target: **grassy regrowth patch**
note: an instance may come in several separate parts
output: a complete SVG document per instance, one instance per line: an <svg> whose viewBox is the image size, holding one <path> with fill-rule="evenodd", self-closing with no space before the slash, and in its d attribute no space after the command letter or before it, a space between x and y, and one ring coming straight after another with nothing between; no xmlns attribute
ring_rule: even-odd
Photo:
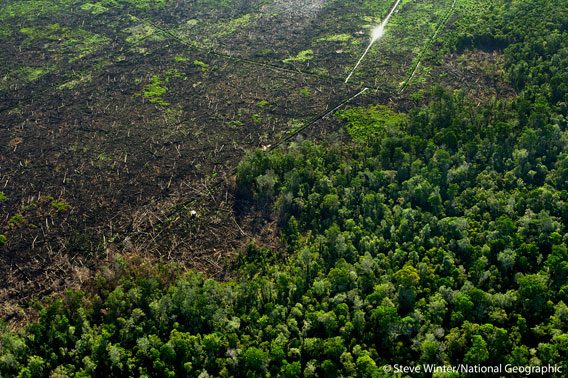
<svg viewBox="0 0 568 378"><path fill-rule="evenodd" d="M69 29L65 27L61 27L58 23L54 23L43 27L39 26L27 27L20 29L20 32L27 35L29 39L37 39L42 38L55 40L60 38Z"/></svg>
<svg viewBox="0 0 568 378"><path fill-rule="evenodd" d="M206 71L209 66L205 63L201 61L197 60L194 60L193 64L201 68L201 71Z"/></svg>
<svg viewBox="0 0 568 378"><path fill-rule="evenodd" d="M386 106L380 105L365 107L354 107L336 112L336 117L347 122L346 128L350 136L357 141L369 141L377 138L384 134L388 129L398 125L405 120L405 114L395 112Z"/></svg>
<svg viewBox="0 0 568 378"><path fill-rule="evenodd" d="M166 72L164 79L157 75L153 75L150 83L147 84L143 89L142 93L141 93L143 97L149 99L151 103L157 104L163 106L169 106L170 104L161 97L168 91L168 89L165 84L169 82L171 78L178 78L184 75L175 70L170 70Z"/></svg>
<svg viewBox="0 0 568 378"><path fill-rule="evenodd" d="M100 2L98 3L86 3L80 6L81 10L91 13L93 15L98 15L103 13L107 11L109 9L102 4L104 2Z"/></svg>
<svg viewBox="0 0 568 378"><path fill-rule="evenodd" d="M117 8L128 7L143 11L162 7L166 4L167 0L104 0L99 2L87 3L81 5L81 9L85 11L89 12L94 15L105 13L109 8Z"/></svg>
<svg viewBox="0 0 568 378"><path fill-rule="evenodd" d="M92 75L89 73L77 79L71 80L67 82L64 83L57 88L61 90L68 89L73 89L78 86L92 81Z"/></svg>
<svg viewBox="0 0 568 378"><path fill-rule="evenodd" d="M188 58L184 57L181 55L176 55L174 58L175 62L185 62L191 60Z"/></svg>
<svg viewBox="0 0 568 378"><path fill-rule="evenodd" d="M30 45L36 40L46 40L50 43L45 46L47 51L58 53L65 52L69 57L70 61L80 59L94 52L99 47L109 42L109 38L98 34L93 33L80 29L75 30L68 27L62 27L57 23L44 26L34 26L21 28L20 32L28 37L24 45Z"/></svg>
<svg viewBox="0 0 568 378"><path fill-rule="evenodd" d="M307 87L306 87L302 88L302 89L298 91L298 93L304 95L302 96L309 97L310 95L310 89Z"/></svg>
<svg viewBox="0 0 568 378"><path fill-rule="evenodd" d="M147 10L164 6L167 0L118 0L119 3L122 3L127 4L137 9L142 10ZM103 1L103 3L114 3L117 1L113 0L109 0L107 1Z"/></svg>
<svg viewBox="0 0 568 378"><path fill-rule="evenodd" d="M23 83L23 84L31 82L37 79L43 75L53 71L56 69L56 65L49 65L45 66L38 67L30 66L23 66L16 69L10 72L6 75L0 79L0 90L8 89L11 83L15 81Z"/></svg>
<svg viewBox="0 0 568 378"><path fill-rule="evenodd" d="M151 26L142 22L138 24L123 30L131 35L126 38L126 42L130 44L134 44L145 38L146 38L154 34L154 38L161 39L161 36L155 34L155 29ZM137 22L138 20L136 17L135 19Z"/></svg>
<svg viewBox="0 0 568 378"><path fill-rule="evenodd" d="M50 204L52 208L59 212L68 210L72 207L71 206L63 201L64 200L57 201L53 200Z"/></svg>
<svg viewBox="0 0 568 378"><path fill-rule="evenodd" d="M320 38L316 41L320 42L348 42L353 37L349 34L344 34L346 33L342 34L338 34Z"/></svg>
<svg viewBox="0 0 568 378"><path fill-rule="evenodd" d="M219 45L219 41L231 35L237 34L253 22L252 21L256 19L256 15L248 13L235 18L226 18L222 17L221 20L214 19L204 20L191 19L185 23L180 30L184 34L189 31L189 34L185 36L198 46L205 48L214 48ZM195 39L196 35L204 37L201 41L200 38ZM198 33L194 28L199 29Z"/></svg>
<svg viewBox="0 0 568 378"><path fill-rule="evenodd" d="M219 22L217 25L218 31L213 33L211 37L221 38L230 34L234 33L240 29L241 29L249 24L251 20L251 14L246 14L238 18L227 21Z"/></svg>
<svg viewBox="0 0 568 378"><path fill-rule="evenodd" d="M7 226L12 229L17 227L25 222L25 218L20 214L16 214L9 219L8 222Z"/></svg>
<svg viewBox="0 0 568 378"><path fill-rule="evenodd" d="M291 57L283 60L283 63L299 62L302 63L308 60L309 60L313 59L314 55L313 50L310 49L299 52L296 57Z"/></svg>
<svg viewBox="0 0 568 378"><path fill-rule="evenodd" d="M78 2L78 0L16 0L8 1L4 0L8 3L3 7L0 13L0 23L11 18L17 18L30 20L42 16L58 13L70 6Z"/></svg>
<svg viewBox="0 0 568 378"><path fill-rule="evenodd" d="M151 82L144 87L143 92L143 97L149 99L153 103L164 106L168 106L170 103L163 101L162 97L167 91L167 87L164 86L165 82L158 76L154 75Z"/></svg>

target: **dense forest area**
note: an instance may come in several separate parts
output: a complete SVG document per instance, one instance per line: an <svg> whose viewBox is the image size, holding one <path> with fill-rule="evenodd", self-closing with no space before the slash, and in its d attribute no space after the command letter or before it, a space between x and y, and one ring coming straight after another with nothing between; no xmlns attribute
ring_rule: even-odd
<svg viewBox="0 0 568 378"><path fill-rule="evenodd" d="M235 191L241 200L279 220L282 248L273 251L251 242L233 264L233 278L223 283L191 271L183 273L174 265L151 265L134 258L120 258L98 276L95 289L69 292L63 297L38 304L39 320L15 332L3 325L0 342L0 376L13 377L165 376L277 377L370 377L393 376L383 365L470 365L563 366L568 370L568 139L567 124L568 82L568 1L499 1L484 11L455 19L434 44L429 59L435 62L444 53L471 49L502 50L505 58L504 76L517 94L514 98L494 98L482 103L460 91L435 85L408 114L384 112L380 106L346 108L336 113L337 120L344 123L353 142L295 142L272 151L251 151L237 167Z"/></svg>

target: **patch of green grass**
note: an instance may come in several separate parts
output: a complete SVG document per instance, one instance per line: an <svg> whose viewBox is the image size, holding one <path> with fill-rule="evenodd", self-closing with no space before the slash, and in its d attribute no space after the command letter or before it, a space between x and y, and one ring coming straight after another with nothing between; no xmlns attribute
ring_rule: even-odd
<svg viewBox="0 0 568 378"><path fill-rule="evenodd" d="M0 192L0 201L4 201L8 199L7 198L3 192Z"/></svg>
<svg viewBox="0 0 568 378"><path fill-rule="evenodd" d="M180 72L175 69L171 69L166 72L166 77L165 81L168 82L172 78L180 78L184 76L185 76L185 74Z"/></svg>
<svg viewBox="0 0 568 378"><path fill-rule="evenodd" d="M81 31L79 38L72 38L67 41L65 45L70 47L74 54L74 55L71 61L75 60L80 59L92 53L97 50L97 48L109 42L109 39L105 36L90 33Z"/></svg>
<svg viewBox="0 0 568 378"><path fill-rule="evenodd" d="M35 80L43 75L52 71L56 68L53 64L50 66L44 66L40 67L26 66L21 67L15 72L15 76L20 80L25 83L27 83Z"/></svg>
<svg viewBox="0 0 568 378"><path fill-rule="evenodd" d="M0 245L1 245L5 244L6 238L6 236L2 234L0 234Z"/></svg>
<svg viewBox="0 0 568 378"><path fill-rule="evenodd" d="M197 60L194 60L194 65L201 67L202 72L203 71L206 71L209 66L205 63L201 61Z"/></svg>
<svg viewBox="0 0 568 378"><path fill-rule="evenodd" d="M255 56L258 57L264 57L268 58L273 57L278 55L278 53L274 50L270 48L266 48L262 50L255 53Z"/></svg>
<svg viewBox="0 0 568 378"><path fill-rule="evenodd" d="M91 81L92 77L91 73L82 76L76 79L71 80L62 84L58 87L59 90L68 89L73 89L77 86L83 83L87 83Z"/></svg>
<svg viewBox="0 0 568 378"><path fill-rule="evenodd" d="M164 86L164 82L158 75L154 75L151 82L144 87L143 92L143 96L148 99L153 103L164 106L170 105L161 98L167 91L167 87Z"/></svg>
<svg viewBox="0 0 568 378"><path fill-rule="evenodd" d="M212 37L221 38L233 33L240 29L241 29L249 24L251 20L251 14L248 13L238 18L225 21L219 22L213 27L219 30L212 33Z"/></svg>
<svg viewBox="0 0 568 378"><path fill-rule="evenodd" d="M87 12L91 13L92 15L96 15L101 14L107 11L109 9L103 5L101 1L97 3L86 3L82 5L81 5L80 9Z"/></svg>
<svg viewBox="0 0 568 378"><path fill-rule="evenodd" d="M159 8L164 6L166 2L166 0L117 0L121 3L123 3L131 6L139 10L149 10L153 8Z"/></svg>
<svg viewBox="0 0 568 378"><path fill-rule="evenodd" d="M307 97L311 96L310 95L310 89L307 87L306 87L302 88L302 89L298 91L298 93L303 95Z"/></svg>
<svg viewBox="0 0 568 378"><path fill-rule="evenodd" d="M32 209L37 207L37 203L31 203L27 205L22 209L26 211L28 211L26 210Z"/></svg>
<svg viewBox="0 0 568 378"><path fill-rule="evenodd" d="M188 58L186 58L182 56L178 55L177 54L174 58L175 61L178 62L185 62L191 60Z"/></svg>
<svg viewBox="0 0 568 378"><path fill-rule="evenodd" d="M386 129L399 125L405 118L405 114L395 112L386 106L380 105L365 107L354 107L336 112L336 117L347 122L346 128L350 136L354 139L360 141L367 141L381 136Z"/></svg>
<svg viewBox="0 0 568 378"><path fill-rule="evenodd" d="M102 152L96 156L97 161L98 160L103 161L110 161L111 159L106 153Z"/></svg>
<svg viewBox="0 0 568 378"><path fill-rule="evenodd" d="M51 207L58 211L58 212L65 211L71 208L72 207L68 204L62 201L52 201L51 203Z"/></svg>
<svg viewBox="0 0 568 378"><path fill-rule="evenodd" d="M214 48L218 46L220 39L237 32L241 30L251 23L252 20L258 16L256 15L248 13L236 18L222 18L221 20L214 22L203 22L202 20L192 19L188 20L185 25L181 26L180 32L193 40L195 36L195 30L192 29L199 25L200 30L199 35L203 38L196 38L195 44L203 48ZM211 8L219 11L222 7L218 0L211 2ZM198 1L200 9L209 5L201 1ZM230 8L235 4L229 4ZM231 0L227 0L227 2L231 2Z"/></svg>
<svg viewBox="0 0 568 378"><path fill-rule="evenodd" d="M329 75L329 74L328 70L324 67L316 67L312 69L311 68L311 72L316 75L324 77Z"/></svg>
<svg viewBox="0 0 568 378"><path fill-rule="evenodd" d="M165 115L168 120L173 123L175 122L179 122L183 114L183 110L182 110L178 108L169 108L165 110Z"/></svg>
<svg viewBox="0 0 568 378"><path fill-rule="evenodd" d="M152 36L152 40L153 39L159 40L164 38L159 35L155 33L155 29L151 26L144 23L141 23L125 29L124 31L130 35L125 39L127 43L134 44L145 38Z"/></svg>
<svg viewBox="0 0 568 378"><path fill-rule="evenodd" d="M257 106L261 108L262 108L270 103L267 102L269 101L263 100L262 100L258 102L257 101L256 106Z"/></svg>
<svg viewBox="0 0 568 378"><path fill-rule="evenodd" d="M14 228L24 223L25 219L22 214L17 214L13 216L8 220L8 227L13 228Z"/></svg>
<svg viewBox="0 0 568 378"><path fill-rule="evenodd" d="M62 34L69 29L65 27L62 27L57 23L51 24L43 27L39 26L25 27L20 29L20 33L26 34L29 39L37 39L41 38L54 40L59 38L61 34Z"/></svg>
<svg viewBox="0 0 568 378"><path fill-rule="evenodd" d="M319 38L316 42L346 42L348 41L353 37L349 34L344 33L344 34L331 35L331 36Z"/></svg>
<svg viewBox="0 0 568 378"><path fill-rule="evenodd" d="M100 14L106 12L110 8L117 8L130 7L134 8L138 10L147 10L159 8L163 7L168 0L104 0L99 2L91 3L86 3L81 5L81 9L89 12L94 15Z"/></svg>
<svg viewBox="0 0 568 378"><path fill-rule="evenodd" d="M289 131L289 133L293 133L297 131L297 130L301 128L306 124L302 121L294 118L292 118L288 120L287 124Z"/></svg>
<svg viewBox="0 0 568 378"><path fill-rule="evenodd" d="M236 129L240 128L244 126L244 123L240 121L236 120L226 121L227 128L228 127L232 129Z"/></svg>
<svg viewBox="0 0 568 378"><path fill-rule="evenodd" d="M296 57L291 57L283 60L283 63L290 63L296 61L302 63L308 60L314 59L313 58L313 50L310 49L299 52Z"/></svg>
<svg viewBox="0 0 568 378"><path fill-rule="evenodd" d="M47 46L47 50L52 52L59 53L66 51L71 57L70 61L80 59L92 53L99 47L109 42L109 38L105 36L93 33L80 29L76 30L66 27L62 27L57 23L44 26L34 26L21 28L20 32L28 37L27 45L37 39L43 39L53 41L57 41L57 45L54 47Z"/></svg>
<svg viewBox="0 0 568 378"><path fill-rule="evenodd" d="M166 85L170 80L172 78L182 78L185 74L181 73L174 69L169 69L165 74L163 78L158 75L152 75L151 82L145 85L141 93L136 94L149 99L151 103L153 103L164 106L168 106L170 104L163 100L162 96L169 90Z"/></svg>
<svg viewBox="0 0 568 378"><path fill-rule="evenodd" d="M30 20L43 16L60 13L65 9L78 2L78 0L20 0L8 2L7 0L2 0L3 6L4 6L0 12L0 23L10 18L16 18Z"/></svg>

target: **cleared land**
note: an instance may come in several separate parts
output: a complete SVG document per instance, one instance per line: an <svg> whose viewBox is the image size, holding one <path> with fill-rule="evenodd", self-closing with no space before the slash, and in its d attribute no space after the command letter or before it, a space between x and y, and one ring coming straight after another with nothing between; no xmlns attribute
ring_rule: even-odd
<svg viewBox="0 0 568 378"><path fill-rule="evenodd" d="M3 315L18 315L13 304L88 282L100 264L113 258L117 250L144 252L149 258L177 260L221 279L226 274L225 265L252 236L268 244L276 242L275 227L261 209L251 209L235 200L230 177L239 160L248 149L274 145L366 86L372 89L353 101L353 105L381 103L400 110L405 108L409 97L395 97L398 89L425 48L430 48L430 37L445 19L452 0L403 1L391 20L384 37L374 45L348 85L342 82L369 41L369 32L393 6L391 1L160 1L142 0L89 2L74 0L52 1L5 1L0 10L0 137L3 141L0 156L0 187L7 199L0 202L0 232L6 239L0 249L0 299ZM464 70L452 62L474 58L449 56L429 71L419 70L415 80L423 89L429 85L428 72L461 81ZM302 136L324 138L344 127L337 119L324 119ZM402 96L409 96L417 89L411 85Z"/></svg>

